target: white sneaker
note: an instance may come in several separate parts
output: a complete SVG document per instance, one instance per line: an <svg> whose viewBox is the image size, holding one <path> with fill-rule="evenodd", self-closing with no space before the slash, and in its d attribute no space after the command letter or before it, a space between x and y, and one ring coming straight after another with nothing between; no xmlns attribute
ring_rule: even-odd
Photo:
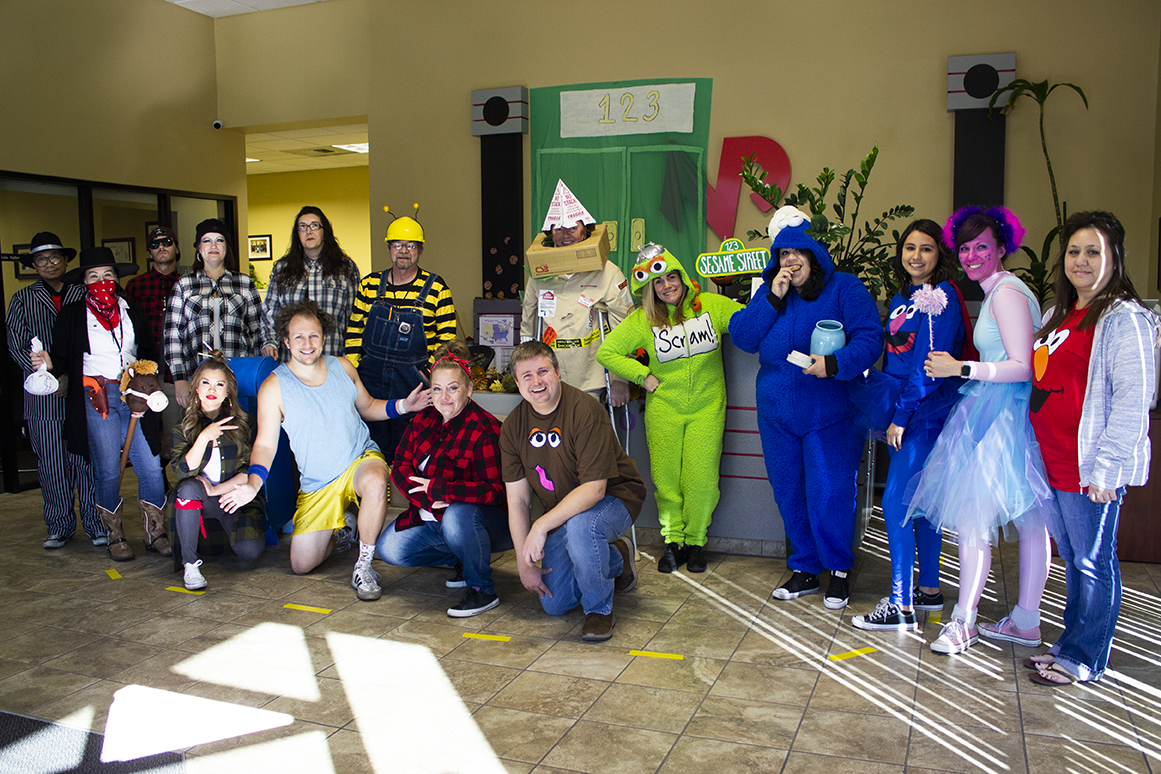
<svg viewBox="0 0 1161 774"><path fill-rule="evenodd" d="M381 589L379 583L379 574L372 568L370 560L355 566L351 584L356 591L358 599L364 601L373 601L381 598Z"/></svg>
<svg viewBox="0 0 1161 774"><path fill-rule="evenodd" d="M69 539L69 538L51 533L43 543L43 548L47 550L54 549L59 549L65 546Z"/></svg>
<svg viewBox="0 0 1161 774"><path fill-rule="evenodd" d="M200 559L193 563L184 563L184 585L187 590L204 590L208 585L207 581L201 573L199 567L203 564Z"/></svg>
<svg viewBox="0 0 1161 774"><path fill-rule="evenodd" d="M971 646L978 642L978 631L975 625L968 626L963 618L954 618L943 626L939 636L930 645L930 649L936 653L952 655L964 652Z"/></svg>

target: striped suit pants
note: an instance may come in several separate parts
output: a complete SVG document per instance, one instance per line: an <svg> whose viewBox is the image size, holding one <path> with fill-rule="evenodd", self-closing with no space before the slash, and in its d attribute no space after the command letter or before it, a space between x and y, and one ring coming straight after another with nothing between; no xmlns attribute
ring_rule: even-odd
<svg viewBox="0 0 1161 774"><path fill-rule="evenodd" d="M75 533L74 494L78 495L82 525L89 538L106 534L97 511L92 465L79 456L68 452L62 430L63 420L26 419L32 448L38 459L38 472L44 505L44 518L48 534L69 538Z"/></svg>

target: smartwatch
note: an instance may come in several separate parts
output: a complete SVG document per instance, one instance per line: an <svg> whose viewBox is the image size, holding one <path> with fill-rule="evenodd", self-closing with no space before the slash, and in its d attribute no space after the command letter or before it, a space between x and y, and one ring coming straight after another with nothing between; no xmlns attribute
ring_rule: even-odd
<svg viewBox="0 0 1161 774"><path fill-rule="evenodd" d="M966 379L970 379L972 370L969 362L965 362L961 364L960 376Z"/></svg>

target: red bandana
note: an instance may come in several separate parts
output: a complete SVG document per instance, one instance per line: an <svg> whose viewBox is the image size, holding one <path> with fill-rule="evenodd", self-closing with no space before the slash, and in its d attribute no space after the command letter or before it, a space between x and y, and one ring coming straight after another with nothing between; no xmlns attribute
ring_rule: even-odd
<svg viewBox="0 0 1161 774"><path fill-rule="evenodd" d="M106 330L111 330L119 324L119 303L116 291L116 283L112 280L104 280L87 285L86 304Z"/></svg>

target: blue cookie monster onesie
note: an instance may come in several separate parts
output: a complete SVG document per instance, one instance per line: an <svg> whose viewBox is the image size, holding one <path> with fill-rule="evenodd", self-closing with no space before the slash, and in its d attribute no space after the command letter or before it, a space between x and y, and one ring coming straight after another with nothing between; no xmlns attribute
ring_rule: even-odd
<svg viewBox="0 0 1161 774"><path fill-rule="evenodd" d="M787 206L776 212L769 229L774 257L762 276L769 288L779 269L777 257L780 248L811 251L826 280L818 296L808 301L792 285L782 300L772 293L757 292L746 307L732 317L728 330L735 344L745 352L758 353L760 366L756 383L758 421L766 468L792 550L787 563L791 570L817 575L824 569L846 571L854 565L853 545L857 471L866 433L847 418L851 408L846 384L874 365L883 350L883 330L875 301L857 276L837 271L825 247L806 234L810 217ZM847 345L826 357L827 378L811 377L785 359L792 350L808 354L812 334L819 320L839 320L847 336Z"/></svg>

